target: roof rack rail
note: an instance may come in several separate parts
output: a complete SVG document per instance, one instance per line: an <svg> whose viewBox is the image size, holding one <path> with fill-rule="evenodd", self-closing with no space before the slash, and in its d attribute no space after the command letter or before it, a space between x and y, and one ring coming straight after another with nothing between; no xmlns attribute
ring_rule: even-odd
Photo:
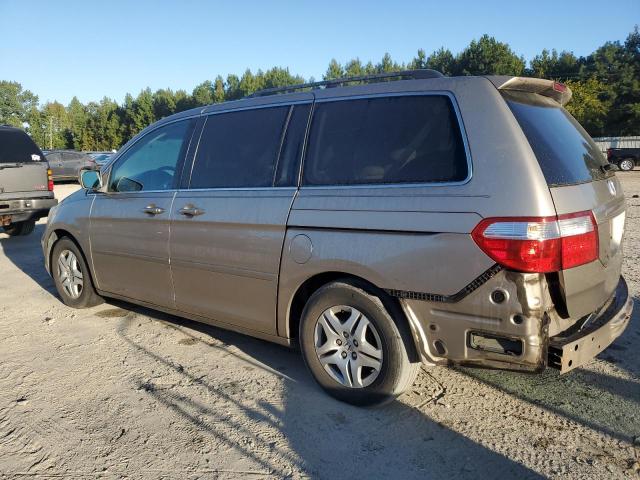
<svg viewBox="0 0 640 480"><path fill-rule="evenodd" d="M300 84L281 87L276 87L259 90L247 97L258 97L281 93L288 93L305 89L312 89L331 88L354 82L361 82L374 83L380 80L392 78L405 79L428 79L445 77L442 73L435 70L427 69L421 69L417 70L409 70L351 77Z"/></svg>

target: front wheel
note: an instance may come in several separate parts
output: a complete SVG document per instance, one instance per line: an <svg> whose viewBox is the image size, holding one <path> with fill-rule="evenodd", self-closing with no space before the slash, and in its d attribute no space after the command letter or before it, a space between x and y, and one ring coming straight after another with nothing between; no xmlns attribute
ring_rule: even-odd
<svg viewBox="0 0 640 480"><path fill-rule="evenodd" d="M35 220L25 220L27 221L16 222L4 227L3 228L5 233L10 236L24 236L28 235L34 231L35 225Z"/></svg>
<svg viewBox="0 0 640 480"><path fill-rule="evenodd" d="M299 339L304 360L315 379L323 389L339 400L361 406L380 405L392 400L402 393L414 382L420 363L411 363L406 346L398 327L385 307L380 297L367 292L360 286L349 281L338 281L325 285L312 295L304 309L300 324Z"/></svg>
<svg viewBox="0 0 640 480"><path fill-rule="evenodd" d="M629 159L623 159L619 164L619 166L620 170L625 171L630 171L634 169L635 163L633 160Z"/></svg>
<svg viewBox="0 0 640 480"><path fill-rule="evenodd" d="M96 294L88 268L81 251L73 241L67 237L63 237L54 245L52 253L51 270L56 288L61 299L68 306L75 308L86 308L100 304L104 300Z"/></svg>

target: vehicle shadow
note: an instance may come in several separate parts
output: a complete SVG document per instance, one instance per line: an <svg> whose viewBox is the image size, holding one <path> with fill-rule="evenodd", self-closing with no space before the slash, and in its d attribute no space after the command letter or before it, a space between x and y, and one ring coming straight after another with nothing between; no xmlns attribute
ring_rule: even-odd
<svg viewBox="0 0 640 480"><path fill-rule="evenodd" d="M607 349L600 354L598 358L615 365L614 371L616 375L603 373L598 366L590 368L580 368L561 376L557 370L549 369L539 375L466 368L456 369L464 374L530 403L598 431L628 442L633 442L640 432L640 356L636 353L640 351L640 299L634 296L634 311L630 322L624 333Z"/></svg>
<svg viewBox="0 0 640 480"><path fill-rule="evenodd" d="M4 233L0 233L0 251L20 270L34 281L47 292L54 296L56 295L56 290L52 279L44 268L44 259L40 243L46 224L37 224L34 230L30 235L22 237L10 237Z"/></svg>
<svg viewBox="0 0 640 480"><path fill-rule="evenodd" d="M161 404L217 442L249 459L266 473L279 477L288 477L300 472L315 478L472 478L493 477L497 471L507 478L540 478L539 474L462 436L441 423L436 423L419 410L398 401L380 408L357 408L339 402L326 395L312 380L298 352L277 345L121 302L112 302L118 306L151 318L181 332L186 341L206 344L208 348L222 350L225 356L231 355L254 368L259 368L279 377L283 391L280 396L266 390L263 398L242 395L241 387L229 389L222 379L199 376L149 344L140 342L132 327L136 316L123 318L118 327L118 335L139 355L177 373L189 383L206 389L208 399L204 402L196 396L158 388L143 379L138 379L136 387L145 391ZM251 440L245 443L231 440L227 433L229 429ZM250 418L254 428L249 428L242 418ZM286 442L287 450L277 446ZM274 438L284 439L275 443Z"/></svg>

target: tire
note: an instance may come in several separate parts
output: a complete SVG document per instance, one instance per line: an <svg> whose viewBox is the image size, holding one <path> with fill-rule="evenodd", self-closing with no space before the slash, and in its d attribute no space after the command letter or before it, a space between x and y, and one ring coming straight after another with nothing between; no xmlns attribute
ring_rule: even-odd
<svg viewBox="0 0 640 480"><path fill-rule="evenodd" d="M53 246L51 257L51 271L58 294L65 305L78 309L91 307L102 303L103 299L95 293L90 271L87 266L84 256L76 244L69 237L63 237Z"/></svg>
<svg viewBox="0 0 640 480"><path fill-rule="evenodd" d="M35 220L27 220L25 221L17 222L13 223L8 226L3 227L5 233L10 236L24 236L28 235L32 233L35 227Z"/></svg>
<svg viewBox="0 0 640 480"><path fill-rule="evenodd" d="M635 167L635 163L633 159L624 159L619 162L618 166L619 166L620 170L625 171L631 171Z"/></svg>
<svg viewBox="0 0 640 480"><path fill-rule="evenodd" d="M368 293L365 289L370 290L367 286L347 280L330 283L320 288L310 297L303 311L299 331L299 342L305 363L319 385L328 393L340 401L360 406L380 405L393 400L414 383L420 364L411 362L405 341L401 332L383 302L382 294Z"/></svg>

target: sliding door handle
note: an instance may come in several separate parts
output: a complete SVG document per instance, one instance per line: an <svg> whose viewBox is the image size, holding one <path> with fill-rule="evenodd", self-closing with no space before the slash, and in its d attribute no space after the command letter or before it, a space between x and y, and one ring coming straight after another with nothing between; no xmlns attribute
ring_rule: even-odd
<svg viewBox="0 0 640 480"><path fill-rule="evenodd" d="M154 204L151 204L141 210L144 212L150 215L155 215L162 214L165 210L162 208L158 207Z"/></svg>
<svg viewBox="0 0 640 480"><path fill-rule="evenodd" d="M180 214L188 217L192 217L204 214L205 212L204 210L196 207L190 204L189 204L178 210Z"/></svg>

